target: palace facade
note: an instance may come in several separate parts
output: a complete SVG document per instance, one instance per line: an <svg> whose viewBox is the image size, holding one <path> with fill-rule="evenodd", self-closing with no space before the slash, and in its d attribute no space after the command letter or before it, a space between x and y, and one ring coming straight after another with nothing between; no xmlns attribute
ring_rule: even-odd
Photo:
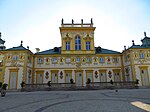
<svg viewBox="0 0 150 112"><path fill-rule="evenodd" d="M20 83L23 81L27 84L38 84L47 83L49 80L53 83L70 83L70 79L74 79L73 80L76 86L85 86L88 78L93 82L110 82L110 80L115 82L122 81L134 81L139 80L139 86L150 86L150 38L146 36L146 33L144 33L144 38L140 41L142 41L142 45L135 45L134 40L132 46L126 49L126 46L123 51L124 52L119 52L102 48L103 47L94 47L94 33L95 29L92 19L90 23L83 23L83 20L81 20L81 23L74 23L73 19L71 23L64 23L62 19L60 30L61 40L61 47L55 47L51 49L40 52L38 48L36 53L32 53L28 48L23 47L23 41L19 46L5 49L4 42L1 38L1 46L3 46L0 52L1 65L0 68L0 82L7 83L8 85L8 89L21 89Z"/></svg>

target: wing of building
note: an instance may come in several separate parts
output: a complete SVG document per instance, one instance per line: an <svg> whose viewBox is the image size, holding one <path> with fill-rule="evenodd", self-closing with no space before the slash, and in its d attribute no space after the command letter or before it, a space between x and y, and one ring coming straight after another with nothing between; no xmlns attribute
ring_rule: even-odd
<svg viewBox="0 0 150 112"><path fill-rule="evenodd" d="M107 49L100 47L95 47L94 42L94 32L96 28L93 25L93 20L89 23L83 23L83 19L80 23L74 23L73 19L71 23L63 23L63 20L60 28L61 42L62 43L61 47L55 47L52 49L45 50L40 52L38 48L36 54L32 53L29 49L24 47L22 41L19 46L4 50L1 50L2 54L1 55L6 58L2 58L3 62L0 73L0 82L8 83L8 89L17 89L21 88L20 82L24 82L27 84L38 84L47 83L49 80L52 83L70 83L70 78L74 81L76 86L85 86L88 79L92 82L110 82L111 80L115 82L128 81L134 81L139 80L139 86L150 86L150 38L145 35L144 39L142 39L142 45L135 45L133 40L133 45L127 49L125 48L123 52L119 52Z"/></svg>

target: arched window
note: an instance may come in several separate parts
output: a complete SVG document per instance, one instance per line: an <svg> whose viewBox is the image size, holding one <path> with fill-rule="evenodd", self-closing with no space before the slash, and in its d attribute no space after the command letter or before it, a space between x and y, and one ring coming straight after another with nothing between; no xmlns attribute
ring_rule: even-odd
<svg viewBox="0 0 150 112"><path fill-rule="evenodd" d="M76 36L75 39L75 50L81 50L81 40L80 36Z"/></svg>

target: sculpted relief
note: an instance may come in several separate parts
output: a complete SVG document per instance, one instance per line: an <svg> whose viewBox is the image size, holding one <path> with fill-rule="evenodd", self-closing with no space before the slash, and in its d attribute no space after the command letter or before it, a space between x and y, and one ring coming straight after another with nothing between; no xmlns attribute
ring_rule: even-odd
<svg viewBox="0 0 150 112"><path fill-rule="evenodd" d="M88 37L93 38L94 34L94 32L76 32L78 33L74 32L62 32L62 38L67 38L68 37L72 38L76 36L77 35L79 35L84 38Z"/></svg>

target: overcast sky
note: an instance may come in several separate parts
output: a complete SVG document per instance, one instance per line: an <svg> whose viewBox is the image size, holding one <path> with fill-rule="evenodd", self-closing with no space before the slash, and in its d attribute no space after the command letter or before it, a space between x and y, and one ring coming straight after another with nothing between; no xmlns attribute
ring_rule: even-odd
<svg viewBox="0 0 150 112"><path fill-rule="evenodd" d="M144 38L144 31L146 31L148 36L150 36L150 0L0 0L0 32L2 32L2 37L6 42L5 44L6 48L16 47L20 45L21 40L23 40L23 46L25 47L29 46L30 50L35 53L35 48L40 48L41 51L47 50L52 48L61 46L61 38L59 28L61 24L61 19L63 18L65 23L71 23L71 20L74 19L74 23L80 23L82 18L85 23L89 22L90 24L90 19L93 18L93 23L96 28L95 33L95 47L100 46L103 48L117 51L122 52L125 44L127 47L132 45L132 40L134 40L136 44L141 44L141 39Z"/></svg>

